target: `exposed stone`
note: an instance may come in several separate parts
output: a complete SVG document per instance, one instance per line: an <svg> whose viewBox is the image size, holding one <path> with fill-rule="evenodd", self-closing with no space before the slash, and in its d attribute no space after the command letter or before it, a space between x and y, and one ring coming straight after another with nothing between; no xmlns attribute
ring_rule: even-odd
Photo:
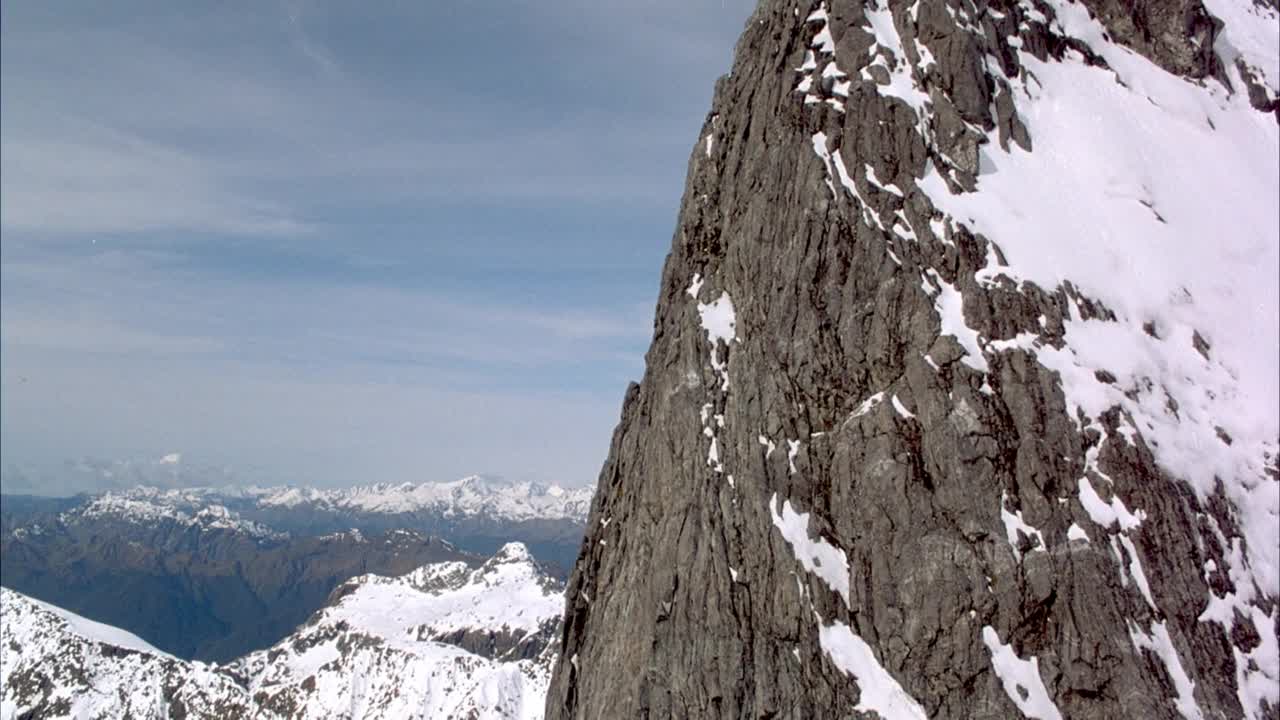
<svg viewBox="0 0 1280 720"><path fill-rule="evenodd" d="M1196 78L1204 78L1220 72L1220 61L1212 50L1221 22L1210 15L1199 0L1083 0L1092 13L1103 23L1116 41L1138 52L1173 74Z"/></svg>
<svg viewBox="0 0 1280 720"><path fill-rule="evenodd" d="M805 100L797 72L821 23L803 21L818 4L764 0L746 26L731 73L716 84L717 157L694 152L670 255L664 267L644 382L628 388L567 596L561 655L548 697L547 718L651 717L722 718L874 717L857 711L865 692L822 645L822 629L844 623L930 718L990 720L1021 716L995 672L984 628L1021 658L1036 657L1045 690L1065 718L1089 720L1125 717L1182 718L1169 670L1140 640L1163 627L1195 683L1194 701L1206 719L1241 717L1232 648L1255 647L1261 635L1243 615L1234 637L1199 619L1208 597L1234 592L1218 533L1235 534L1230 507L1202 507L1185 484L1160 470L1144 440L1107 442L1133 428L1117 408L1082 430L1080 411L1069 412L1060 377L1023 349L986 353L980 359L941 327L935 299L944 284L961 294L964 323L991 342L1030 333L1057 348L1072 318L1114 321L1116 313L1065 283L1057 289L975 277L1000 250L959 223L944 222L916 183L932 161L953 187L973 189L988 131L1031 152L1034 141L1016 112L1006 79L1021 73L1010 39L1041 60L1060 59L1073 49L1095 66L1103 61L1084 44L1051 32L1052 10L1045 2L889 1L898 34L928 47L936 67L911 69L930 101L925 112L881 92L890 71L869 70L863 2L827 0L837 64L853 81L841 107ZM1175 73L1200 79L1217 73L1212 47L1217 27L1197 0L1158 2L1087 1L1117 41ZM807 568L778 526L787 512L806 513L805 536L843 553L849 571ZM1097 524L1080 499L1081 478L1090 479L1102 504L1117 499L1144 512L1140 533ZM732 298L736 322L729 342L708 337L698 307L723 293ZM1140 563L1159 611L1145 601L1127 569ZM842 162L855 192L831 182Z"/></svg>

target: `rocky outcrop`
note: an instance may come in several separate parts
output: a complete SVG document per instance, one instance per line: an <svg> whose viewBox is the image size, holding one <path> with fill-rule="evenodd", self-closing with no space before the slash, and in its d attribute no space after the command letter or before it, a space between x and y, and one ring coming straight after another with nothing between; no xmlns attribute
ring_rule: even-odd
<svg viewBox="0 0 1280 720"><path fill-rule="evenodd" d="M455 646L475 655L492 660L507 661L532 660L544 655L549 647L553 647L559 630L559 619L549 619L534 633L513 632L507 629L465 628L452 629L437 633L424 632L418 639L427 639Z"/></svg>
<svg viewBox="0 0 1280 720"><path fill-rule="evenodd" d="M1084 3L1105 27L1116 41L1140 53L1170 73L1197 79L1222 72L1214 46L1220 22L1215 20L1200 2L1165 2L1157 0L1092 0Z"/></svg>
<svg viewBox="0 0 1280 720"><path fill-rule="evenodd" d="M1242 343L1225 301L1168 253L1204 253L1205 262L1263 262L1258 291L1244 306L1268 321L1275 316L1276 163L1232 166L1228 187L1211 187L1197 174L1246 138L1274 158L1277 132L1245 88L1254 81L1273 99L1280 70L1246 51L1243 32L1274 51L1277 13L1246 1L1219 18L1199 2L892 0L763 1L749 21L694 150L671 253L663 270L654 334L642 383L628 388L567 596L561 655L552 680L546 717L1280 718L1276 556L1280 509L1273 341ZM1260 220L1205 234L1232 214Z"/></svg>

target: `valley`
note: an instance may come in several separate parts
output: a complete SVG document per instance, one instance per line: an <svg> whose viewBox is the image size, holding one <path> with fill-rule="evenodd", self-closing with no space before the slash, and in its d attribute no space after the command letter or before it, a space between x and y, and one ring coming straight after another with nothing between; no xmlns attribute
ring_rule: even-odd
<svg viewBox="0 0 1280 720"><path fill-rule="evenodd" d="M511 540L523 543L551 575L563 578L579 547L587 492L504 484L469 477L453 484L388 486L324 493L296 489L238 490L137 488L68 500L5 496L0 551L0 585L139 635L166 653L188 660L224 662L275 643L309 617L339 584L362 574L401 575L425 564L452 561L475 567Z"/></svg>

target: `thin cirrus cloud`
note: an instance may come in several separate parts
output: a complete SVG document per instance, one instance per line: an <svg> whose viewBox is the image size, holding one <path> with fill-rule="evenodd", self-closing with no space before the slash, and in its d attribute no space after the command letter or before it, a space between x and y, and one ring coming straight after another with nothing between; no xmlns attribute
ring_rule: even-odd
<svg viewBox="0 0 1280 720"><path fill-rule="evenodd" d="M9 310L0 331L5 346L83 353L161 353L166 354L211 353L224 349L224 344L215 338L185 337L169 333L155 332L119 324L112 320L81 313L52 315Z"/></svg>
<svg viewBox="0 0 1280 720"><path fill-rule="evenodd" d="M199 157L120 132L84 123L58 133L49 131L47 121L38 129L25 131L20 123L8 126L0 151L3 155L0 188L3 203L2 222L4 231L88 235L143 233L164 231L212 233L266 237L306 233L307 225L291 217L287 208L236 191Z"/></svg>
<svg viewBox="0 0 1280 720"><path fill-rule="evenodd" d="M492 293L443 293L422 287L407 288L301 276L286 279L279 277L214 276L173 263L174 255L159 253L90 252L81 254L29 252L31 258L7 262L2 271L5 317L0 329L6 346L103 354L215 353L244 362L273 362L285 357L307 356L311 364L359 374L370 361L456 370L454 379L473 368L534 368L546 374L571 361L583 363L640 351L649 308L641 305L604 307L520 306L495 302ZM484 385L485 374L477 371L474 384ZM593 372L583 383L593 383L600 375Z"/></svg>
<svg viewBox="0 0 1280 720"><path fill-rule="evenodd" d="M53 467L71 457L157 457L174 451L315 484L440 479L475 471L574 484L590 481L603 458L624 383L640 376L657 284L687 163L717 75L728 69L732 44L750 9L748 0L640 3L388 3L376 8L289 0L276 4L185 6L146 1L117 5L3 5L0 50L0 204L3 371L0 402L5 467Z"/></svg>
<svg viewBox="0 0 1280 720"><path fill-rule="evenodd" d="M492 39L479 23L475 47L442 35L468 34L446 24L477 21L465 2L401 19L418 25L417 56L389 58L377 51L378 33L389 33L394 17L347 36L335 27L348 18L293 1L279 9L265 4L246 17L170 17L155 23L60 24L47 18L27 21L11 4L6 11L5 62L3 223L6 229L54 233L177 231L246 235L302 233L357 201L352 195L375 190L383 204L433 202L584 202L656 205L677 196L683 161L704 108L711 78L727 66L726 25L736 31L735 13L636 11L624 5L539 11L518 2ZM205 28L223 29L229 42L242 25L251 27L240 45L210 47ZM522 17L544 30L504 53L493 43L520 41ZM656 19L692 15L705 20L686 29ZM335 40L327 46L305 25L326 23ZM686 101L691 109L680 116L665 111L671 101ZM658 163L651 159L656 146L680 159ZM708 38L705 17L717 18L715 37ZM349 57L347 68L338 73L340 51ZM283 28L277 38L263 28Z"/></svg>
<svg viewBox="0 0 1280 720"><path fill-rule="evenodd" d="M283 281L213 277L175 269L165 254L156 259L88 253L79 259L58 251L39 261L11 262L3 268L3 374L0 383L6 465L56 467L70 457L145 458L182 450L191 459L257 470L254 481L328 484L449 478L477 470L574 484L592 480L605 451L622 381L638 376L649 307L588 308L518 307L493 302L484 292L469 298L421 290L320 281L306 276ZM58 493L60 474L52 472L44 491Z"/></svg>

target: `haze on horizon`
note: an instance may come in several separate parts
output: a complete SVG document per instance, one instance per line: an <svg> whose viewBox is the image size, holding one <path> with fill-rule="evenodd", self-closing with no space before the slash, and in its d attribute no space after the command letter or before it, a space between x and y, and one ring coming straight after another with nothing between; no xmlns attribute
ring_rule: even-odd
<svg viewBox="0 0 1280 720"><path fill-rule="evenodd" d="M6 486L20 480L52 495L70 491L76 461L153 463L176 452L189 467L222 468L244 483L341 485L454 479L478 472L573 486L595 481L627 382L641 376L662 260L669 245L686 166L718 75L728 71L734 41L751 9L747 0L635 3L386 3L372 13L347 4L286 2L189 8L148 1L106 6L8 3L2 7L0 50L0 445Z"/></svg>

